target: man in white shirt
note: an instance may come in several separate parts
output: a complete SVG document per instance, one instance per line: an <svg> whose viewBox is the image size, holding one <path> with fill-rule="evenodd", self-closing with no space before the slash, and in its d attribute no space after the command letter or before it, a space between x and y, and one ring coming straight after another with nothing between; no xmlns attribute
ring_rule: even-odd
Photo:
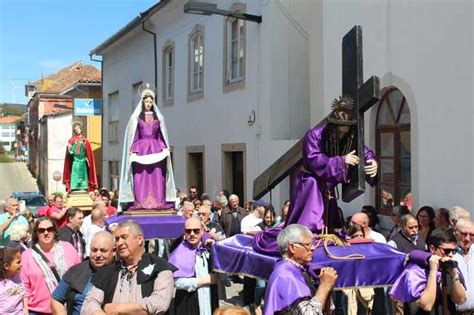
<svg viewBox="0 0 474 315"><path fill-rule="evenodd" d="M372 239L376 242L381 243L387 243L386 239L385 238L382 234L372 230L369 226L369 219L367 215L367 214L360 212L355 214L354 214L351 219L352 222L361 225L364 230L365 234L365 238Z"/></svg>
<svg viewBox="0 0 474 315"><path fill-rule="evenodd" d="M457 240L458 250L453 256L453 260L457 260L459 270L461 271L464 278L464 283L466 287L467 297L466 302L460 305L456 304L456 309L459 314L474 314L474 248L472 245L474 238L474 224L472 221L464 219L460 219L456 221L455 234Z"/></svg>
<svg viewBox="0 0 474 315"><path fill-rule="evenodd" d="M103 231L104 231L105 223L105 213L102 209L98 208L95 209L91 211L91 224L88 228L87 233L84 237L86 244L86 252L85 256L89 258L90 252L90 246L92 242L92 240L96 233Z"/></svg>
<svg viewBox="0 0 474 315"><path fill-rule="evenodd" d="M262 230L259 225L263 220L263 216L265 212L265 207L269 207L269 203L262 200L255 200L253 203L254 208L252 212L248 215L243 218L241 222L241 232L244 234L253 234Z"/></svg>

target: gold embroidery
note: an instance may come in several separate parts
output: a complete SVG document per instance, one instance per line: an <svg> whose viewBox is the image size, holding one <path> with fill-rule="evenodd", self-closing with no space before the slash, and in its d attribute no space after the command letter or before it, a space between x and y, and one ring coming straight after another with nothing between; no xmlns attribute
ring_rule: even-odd
<svg viewBox="0 0 474 315"><path fill-rule="evenodd" d="M157 202L155 198L154 193L151 191L149 191L148 194L144 200L143 203L146 207L150 207L155 205Z"/></svg>

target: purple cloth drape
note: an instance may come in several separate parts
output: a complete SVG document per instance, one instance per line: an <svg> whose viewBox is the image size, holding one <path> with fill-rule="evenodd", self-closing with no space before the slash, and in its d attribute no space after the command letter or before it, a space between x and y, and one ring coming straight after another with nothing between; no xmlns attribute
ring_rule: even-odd
<svg viewBox="0 0 474 315"><path fill-rule="evenodd" d="M403 270L406 254L399 251L385 244L369 243L353 244L349 247L342 248L337 246L329 245L329 249L332 254L339 257L354 254L362 254L366 258L359 260L333 259L327 256L323 247L318 247L313 254L312 268L318 265L323 266L330 266L336 269L339 275L335 286L339 288L358 286L385 286L393 284ZM224 272L246 274L268 279L277 262L282 257L268 255L255 251L252 247L253 237L245 235L238 235L216 243L213 247L213 253L214 269ZM378 270L383 270L383 272L373 272Z"/></svg>
<svg viewBox="0 0 474 315"><path fill-rule="evenodd" d="M166 159L162 161L148 165L139 164L135 162L132 164L133 176L133 184L135 200L133 204L129 209L170 209L174 207L173 203L165 202L166 190ZM158 120L148 123L139 118L138 123L133 142L130 150L140 156L152 154L161 152L166 146L160 130L160 125Z"/></svg>
<svg viewBox="0 0 474 315"><path fill-rule="evenodd" d="M107 227L111 224L115 223L119 223L126 220L133 220L139 223L143 230L145 239L164 238L175 238L179 237L183 235L185 219L181 216L176 215L168 216L135 216L121 215L111 217L106 220Z"/></svg>

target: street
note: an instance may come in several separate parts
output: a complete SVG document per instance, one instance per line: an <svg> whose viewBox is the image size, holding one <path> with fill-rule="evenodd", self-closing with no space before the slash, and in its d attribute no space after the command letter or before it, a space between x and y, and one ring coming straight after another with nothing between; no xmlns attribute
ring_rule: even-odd
<svg viewBox="0 0 474 315"><path fill-rule="evenodd" d="M27 168L27 164L22 162L15 162L11 163L0 163L0 183L1 181L0 190L0 212L3 213L3 205L5 200L10 196L12 192L17 191L38 191L38 187L35 180Z"/></svg>

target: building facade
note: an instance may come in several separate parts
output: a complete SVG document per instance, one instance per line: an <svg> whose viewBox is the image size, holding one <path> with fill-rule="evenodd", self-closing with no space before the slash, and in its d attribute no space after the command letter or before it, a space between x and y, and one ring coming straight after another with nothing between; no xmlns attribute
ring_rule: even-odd
<svg viewBox="0 0 474 315"><path fill-rule="evenodd" d="M7 116L5 117L0 117L0 143L4 148L6 152L15 152L16 135L17 125L22 118L18 116Z"/></svg>
<svg viewBox="0 0 474 315"><path fill-rule="evenodd" d="M163 1L144 13L91 52L103 57L104 133L103 139L104 161L103 184L116 189L122 156L124 131L130 115L138 102L138 88L144 82L155 84L158 89L157 105L166 119L171 146L176 186L185 191L192 185L198 186L199 190L214 196L223 188L238 194L242 202L252 199L252 185L254 178L297 141L310 126L309 39L306 31L310 24L309 1L284 1L260 3L256 1L218 1L219 8L242 11L263 17L261 24L219 16L200 16L182 13L185 0ZM272 194L273 202L277 208L289 196L289 180L285 180ZM154 36L142 29L154 32ZM156 50L156 65L154 60Z"/></svg>

